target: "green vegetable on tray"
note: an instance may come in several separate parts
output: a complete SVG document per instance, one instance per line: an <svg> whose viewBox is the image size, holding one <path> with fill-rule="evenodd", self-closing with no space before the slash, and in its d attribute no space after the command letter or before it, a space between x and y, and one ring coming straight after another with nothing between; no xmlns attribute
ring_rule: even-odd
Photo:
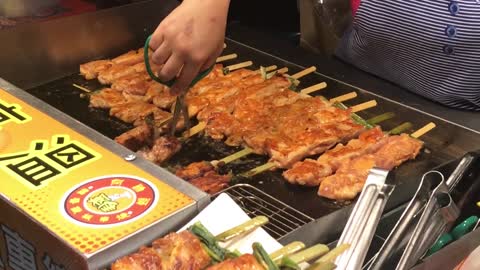
<svg viewBox="0 0 480 270"><path fill-rule="evenodd" d="M266 270L280 270L280 269L273 261L265 250L260 243L256 242L252 245L253 250L253 254L257 260L257 261L263 265Z"/></svg>

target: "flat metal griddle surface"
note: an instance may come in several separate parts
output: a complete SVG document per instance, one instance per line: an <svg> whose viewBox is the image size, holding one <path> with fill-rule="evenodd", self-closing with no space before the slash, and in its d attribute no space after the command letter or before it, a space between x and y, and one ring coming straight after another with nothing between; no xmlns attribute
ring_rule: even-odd
<svg viewBox="0 0 480 270"><path fill-rule="evenodd" d="M453 159L460 157L466 152L480 147L480 135L474 132L414 110L401 104L395 103L365 91L315 73L302 78L299 88L303 88L317 83L324 82L328 84L327 88L315 93L330 98L354 91L358 92L358 97L351 101L344 102L348 105L355 105L373 99L377 100L378 106L358 114L366 119L387 112L394 112L396 117L381 124L384 130L388 130L408 120L415 128L406 132L411 132L432 121L436 123L437 127L421 139L425 142L425 148L415 161L408 161L390 174L390 179L399 185L395 190L387 206L388 210L408 200L415 190L414 182L419 181L422 174L428 170ZM102 86L95 80L87 81L77 74L73 75L27 90L32 94L112 139L131 128L131 126L108 116L108 111L88 108L88 100L80 98L81 91L71 85L75 83L91 89L98 89ZM244 182L251 184L287 204L314 218L319 218L345 207L348 203L338 203L316 196L317 188L307 188L288 184L284 181L280 171L262 173ZM183 145L182 150L163 166L172 169L178 166L183 166L195 161L220 159L241 149L229 147L220 141L216 141L198 134ZM289 74L294 74L304 68L233 41L227 41L227 47L223 54L237 53L240 57L224 64L231 64L252 59L255 65L251 68L262 66L276 65L280 68L285 66L289 68ZM224 170L236 173L243 172L266 162L268 158L261 156L251 155L226 166Z"/></svg>

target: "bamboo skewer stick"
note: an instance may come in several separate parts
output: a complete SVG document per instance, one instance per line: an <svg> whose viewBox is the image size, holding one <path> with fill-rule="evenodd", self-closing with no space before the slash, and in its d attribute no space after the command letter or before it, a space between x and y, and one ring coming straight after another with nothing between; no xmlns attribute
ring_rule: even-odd
<svg viewBox="0 0 480 270"><path fill-rule="evenodd" d="M327 87L327 84L324 82L322 82L303 89L303 90L300 91L301 94L305 94L307 95L312 93L323 89Z"/></svg>
<svg viewBox="0 0 480 270"><path fill-rule="evenodd" d="M265 67L265 71L269 72L272 71L276 70L277 68L277 66L276 65L273 65ZM257 69L256 71L255 69L255 72L260 73L261 71L261 69Z"/></svg>
<svg viewBox="0 0 480 270"><path fill-rule="evenodd" d="M199 133L204 130L206 126L206 122L199 122L196 126L192 127L189 131L185 131L183 134L183 137L188 138L186 137L191 137Z"/></svg>
<svg viewBox="0 0 480 270"><path fill-rule="evenodd" d="M75 84L73 84L73 86L85 92L90 93L93 91L91 90L90 90L82 86Z"/></svg>
<svg viewBox="0 0 480 270"><path fill-rule="evenodd" d="M224 68L224 70L228 70L230 72L239 69L247 67L253 65L253 62L251 61L245 61L240 63L231 65Z"/></svg>
<svg viewBox="0 0 480 270"><path fill-rule="evenodd" d="M376 106L377 104L376 100L371 100L351 107L353 113L354 113L368 109Z"/></svg>
<svg viewBox="0 0 480 270"><path fill-rule="evenodd" d="M279 69L277 72L277 73L282 74L286 73L287 71L288 73L288 67L286 67Z"/></svg>
<svg viewBox="0 0 480 270"><path fill-rule="evenodd" d="M432 122L429 123L420 129L411 134L412 137L417 139L422 136L424 135L436 127L436 124Z"/></svg>
<svg viewBox="0 0 480 270"><path fill-rule="evenodd" d="M330 99L329 101L332 103L339 102L343 102L357 97L357 93L355 92L351 92L346 94Z"/></svg>
<svg viewBox="0 0 480 270"><path fill-rule="evenodd" d="M219 63L225 61L234 59L238 57L239 56L235 53L232 54L221 56L216 59L216 63Z"/></svg>
<svg viewBox="0 0 480 270"><path fill-rule="evenodd" d="M313 67L310 67L301 71L290 76L291 77L294 79L300 79L300 78L305 76L316 71L316 67L315 66L311 66Z"/></svg>

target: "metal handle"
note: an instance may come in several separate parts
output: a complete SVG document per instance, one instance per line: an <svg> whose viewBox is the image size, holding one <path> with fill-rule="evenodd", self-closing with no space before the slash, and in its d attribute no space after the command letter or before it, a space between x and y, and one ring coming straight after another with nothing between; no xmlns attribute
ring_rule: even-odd
<svg viewBox="0 0 480 270"><path fill-rule="evenodd" d="M162 84L167 86L170 87L175 83L177 79L175 78L166 82L162 80L154 74L151 68L148 51L149 51L149 45L152 35L150 35L146 40L144 47L144 60L147 72L150 77L155 81ZM214 65L213 65L207 69L201 72L196 76L190 84L189 87L191 87L197 83L199 81L208 75L213 69Z"/></svg>
<svg viewBox="0 0 480 270"><path fill-rule="evenodd" d="M439 184L434 186L435 187L415 228L396 269L399 270L409 269L414 266L421 257L444 231L448 225L458 217L459 211L448 192L448 188L441 173L436 171L431 171L430 174L438 178L431 179Z"/></svg>
<svg viewBox="0 0 480 270"><path fill-rule="evenodd" d="M361 194L353 210L342 234L338 242L338 245L345 243L352 245L346 252L337 258L336 262L339 269L358 269L363 263L367 251L375 232L386 202L394 187L384 184L388 175L388 171L382 170L374 167L370 172Z"/></svg>

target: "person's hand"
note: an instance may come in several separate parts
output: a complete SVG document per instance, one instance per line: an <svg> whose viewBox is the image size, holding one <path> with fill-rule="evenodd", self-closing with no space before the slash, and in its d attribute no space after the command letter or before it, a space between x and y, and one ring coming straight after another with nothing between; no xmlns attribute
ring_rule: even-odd
<svg viewBox="0 0 480 270"><path fill-rule="evenodd" d="M149 47L155 52L151 55L153 64L163 66L157 73L158 77L166 82L178 76L176 83L172 86L171 91L174 94L178 94L182 91L186 90L195 77L201 72L213 65L223 49L229 0L186 0L162 21L155 31L151 39Z"/></svg>

